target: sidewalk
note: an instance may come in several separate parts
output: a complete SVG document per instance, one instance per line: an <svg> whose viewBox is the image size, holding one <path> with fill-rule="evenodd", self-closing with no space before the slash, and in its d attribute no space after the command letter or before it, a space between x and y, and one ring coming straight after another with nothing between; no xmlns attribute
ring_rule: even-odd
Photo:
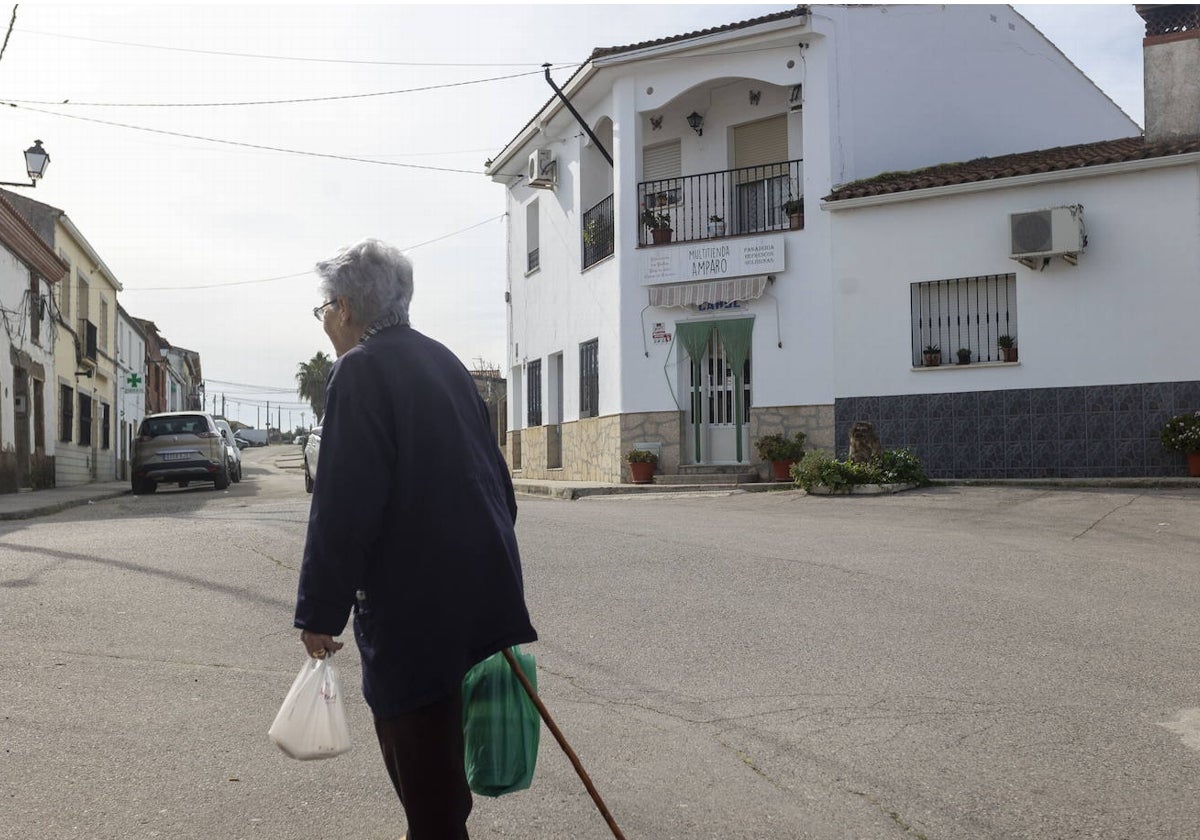
<svg viewBox="0 0 1200 840"><path fill-rule="evenodd" d="M24 492L0 494L0 521L25 519L52 514L73 507L128 494L131 490L129 481L114 481L93 483L69 487Z"/></svg>

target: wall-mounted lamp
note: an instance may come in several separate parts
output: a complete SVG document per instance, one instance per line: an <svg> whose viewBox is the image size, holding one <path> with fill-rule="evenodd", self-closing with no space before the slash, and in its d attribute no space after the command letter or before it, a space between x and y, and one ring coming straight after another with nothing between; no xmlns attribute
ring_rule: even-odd
<svg viewBox="0 0 1200 840"><path fill-rule="evenodd" d="M703 136L703 116L694 111L686 118L690 127L697 132L699 136Z"/></svg>
<svg viewBox="0 0 1200 840"><path fill-rule="evenodd" d="M36 187L37 181L42 178L50 160L48 153L42 148L42 141L35 140L34 145L24 151L27 173L30 179L29 183L0 182L1 186Z"/></svg>

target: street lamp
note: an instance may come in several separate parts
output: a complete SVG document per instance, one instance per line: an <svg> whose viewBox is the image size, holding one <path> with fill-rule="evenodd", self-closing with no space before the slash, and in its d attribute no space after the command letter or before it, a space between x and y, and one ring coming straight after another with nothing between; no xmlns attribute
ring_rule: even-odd
<svg viewBox="0 0 1200 840"><path fill-rule="evenodd" d="M29 183L0 182L0 185L7 186L30 187L36 188L38 180L42 178L51 159L42 146L42 141L36 139L33 146L24 151L27 173L30 179Z"/></svg>

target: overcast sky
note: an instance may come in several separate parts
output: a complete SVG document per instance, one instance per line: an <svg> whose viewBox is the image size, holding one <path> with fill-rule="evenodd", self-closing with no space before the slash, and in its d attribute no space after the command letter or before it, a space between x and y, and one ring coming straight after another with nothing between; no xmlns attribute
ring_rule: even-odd
<svg viewBox="0 0 1200 840"><path fill-rule="evenodd" d="M170 342L200 352L209 395L226 395L228 416L257 425L262 402L282 403L284 427L299 425L301 407L293 387L297 364L330 347L310 309L319 302L312 264L366 235L409 248L416 268L413 325L445 343L465 362L504 363L504 192L482 174L483 162L501 149L551 95L539 65L553 62L560 83L597 46L621 45L729 23L788 8L780 5L278 6L21 6L0 63L0 101L19 106L5 109L0 181L23 178L22 150L40 138L53 159L42 184L22 193L65 210L125 288L119 302L133 315L154 321ZM1140 125L1142 121L1141 20L1129 5L1015 6ZM226 104L319 98L329 101L239 105Z"/></svg>

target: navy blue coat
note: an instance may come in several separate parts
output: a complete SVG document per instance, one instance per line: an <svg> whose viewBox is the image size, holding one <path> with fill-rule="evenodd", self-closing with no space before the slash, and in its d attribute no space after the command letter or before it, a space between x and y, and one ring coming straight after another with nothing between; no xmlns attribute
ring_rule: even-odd
<svg viewBox="0 0 1200 840"><path fill-rule="evenodd" d="M505 647L536 640L524 600L522 573L514 530L516 503L507 467L490 430L487 410L468 371L446 347L405 325L386 328L344 354L334 365L326 390L326 412L297 599L295 627L336 636L343 631L353 606L355 636L363 659L363 693L376 718L386 719L418 708L457 690L468 667Z"/></svg>

